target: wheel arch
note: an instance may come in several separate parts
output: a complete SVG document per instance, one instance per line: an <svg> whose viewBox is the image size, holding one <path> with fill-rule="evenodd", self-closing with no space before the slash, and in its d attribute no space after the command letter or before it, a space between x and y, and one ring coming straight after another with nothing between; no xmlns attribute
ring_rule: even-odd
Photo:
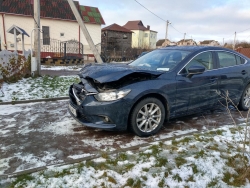
<svg viewBox="0 0 250 188"><path fill-rule="evenodd" d="M153 97L151 98L156 98L161 101L164 107L165 111L165 121L169 119L170 113L169 108L169 104L167 98L162 95L158 93L149 93L147 94L146 94L137 99L135 103L133 105L130 110L128 119L132 118L131 117L131 114L136 105L141 101L146 98ZM128 125L127 125L129 128L130 124L129 126L129 122L128 120Z"/></svg>

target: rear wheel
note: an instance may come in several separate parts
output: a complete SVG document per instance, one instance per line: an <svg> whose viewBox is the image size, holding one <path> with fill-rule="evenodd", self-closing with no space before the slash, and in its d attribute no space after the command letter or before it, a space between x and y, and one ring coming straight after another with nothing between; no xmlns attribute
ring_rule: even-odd
<svg viewBox="0 0 250 188"><path fill-rule="evenodd" d="M250 83L245 89L242 95L238 106L239 110L241 110L245 111L249 110L250 106Z"/></svg>
<svg viewBox="0 0 250 188"><path fill-rule="evenodd" d="M161 101L155 98L146 98L139 102L134 108L131 115L130 122L132 131L139 136L143 137L144 136L149 136L154 134L158 132L162 126L165 118L165 109Z"/></svg>

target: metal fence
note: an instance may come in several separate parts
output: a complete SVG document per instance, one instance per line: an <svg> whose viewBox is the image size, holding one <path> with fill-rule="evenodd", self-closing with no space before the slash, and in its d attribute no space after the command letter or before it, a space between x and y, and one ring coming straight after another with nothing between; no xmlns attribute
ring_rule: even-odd
<svg viewBox="0 0 250 188"><path fill-rule="evenodd" d="M83 44L75 40L63 41L58 40L54 39L46 38L48 39L41 39L41 58L63 58L67 59L72 58L82 58L83 56Z"/></svg>

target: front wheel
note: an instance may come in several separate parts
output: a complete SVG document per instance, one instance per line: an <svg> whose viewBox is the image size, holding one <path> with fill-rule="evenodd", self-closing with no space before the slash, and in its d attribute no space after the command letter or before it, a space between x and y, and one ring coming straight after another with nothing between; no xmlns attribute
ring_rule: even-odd
<svg viewBox="0 0 250 188"><path fill-rule="evenodd" d="M249 110L250 106L250 83L245 89L242 95L238 106L239 110L241 110L245 111Z"/></svg>
<svg viewBox="0 0 250 188"><path fill-rule="evenodd" d="M165 109L161 101L155 98L146 98L142 100L133 108L130 119L130 124L132 131L136 134L141 137L148 136L152 135L158 132L162 126L165 118Z"/></svg>

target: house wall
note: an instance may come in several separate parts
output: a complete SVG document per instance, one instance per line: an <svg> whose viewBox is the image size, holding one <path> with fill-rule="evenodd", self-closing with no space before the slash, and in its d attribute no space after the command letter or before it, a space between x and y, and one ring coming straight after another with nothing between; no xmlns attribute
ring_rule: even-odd
<svg viewBox="0 0 250 188"><path fill-rule="evenodd" d="M42 29L42 26L48 26L50 29L50 38L52 39L56 39L61 41L65 41L74 39L78 41L79 39L79 26L77 22L75 21L58 20L52 19L47 19L41 18L40 23ZM10 50L14 50L14 47L11 47L11 44L14 44L14 35L12 34L7 33L7 30L13 25L15 25L23 29L30 35L34 27L34 22L33 18L24 16L12 15L6 15L5 13L5 23L6 35L7 49ZM101 25L95 24L91 24L85 23L86 26L95 45L98 45L100 49L100 47L101 39ZM83 34L81 30L80 31L80 42L83 43L84 47L84 54L93 54L88 44L86 39ZM3 30L2 17L0 20L0 26L1 46L3 50L4 41L3 36ZM30 37L26 36L24 38L25 50L30 49L31 39ZM22 44L21 40L18 44L17 48L18 50L22 50ZM60 33L64 33L63 37L60 36ZM21 35L17 36L21 38ZM41 35L41 40L42 38L42 33ZM33 31L33 35L34 37L34 33Z"/></svg>
<svg viewBox="0 0 250 188"><path fill-rule="evenodd" d="M135 33L132 34L132 47L137 48L151 49L155 49L156 47L157 33L149 30L145 31L137 30L131 30Z"/></svg>
<svg viewBox="0 0 250 188"><path fill-rule="evenodd" d="M105 52L105 48L107 48L107 50L113 50L115 47L117 51L118 50L119 50L131 48L132 37L132 33L116 31L109 31L103 31L101 37L102 35L102 48ZM125 38L124 39L124 34L127 37ZM106 33L106 35L105 37L104 32Z"/></svg>
<svg viewBox="0 0 250 188"><path fill-rule="evenodd" d="M150 31L150 42L149 40L150 44L150 46L149 44L150 49L155 49L156 47L157 37L157 33L155 32Z"/></svg>
<svg viewBox="0 0 250 188"><path fill-rule="evenodd" d="M135 48L143 48L144 40L144 31L138 30L131 30L135 33L132 34L132 47Z"/></svg>

